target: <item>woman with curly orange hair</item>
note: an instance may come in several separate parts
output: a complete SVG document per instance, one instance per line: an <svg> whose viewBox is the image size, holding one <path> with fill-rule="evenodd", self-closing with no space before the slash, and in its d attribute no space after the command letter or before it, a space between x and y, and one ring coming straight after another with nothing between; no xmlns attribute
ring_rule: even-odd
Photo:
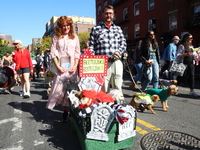
<svg viewBox="0 0 200 150"><path fill-rule="evenodd" d="M80 56L80 47L79 40L77 35L75 35L72 19L66 16L61 16L61 17L57 19L57 23L56 32L52 39L51 52L51 58L57 69L57 73L54 77L53 83L49 97L48 102L46 107L49 109L53 109L55 105L60 104L61 104L64 112L63 115L63 122L67 121L69 116L70 107L70 103L68 97L66 88L65 83L68 82L69 78L73 76L74 77L78 78L78 75L77 68Z"/></svg>

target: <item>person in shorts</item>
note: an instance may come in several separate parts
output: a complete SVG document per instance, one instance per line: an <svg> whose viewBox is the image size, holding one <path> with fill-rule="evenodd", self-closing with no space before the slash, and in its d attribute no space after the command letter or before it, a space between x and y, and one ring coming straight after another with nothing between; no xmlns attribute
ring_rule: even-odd
<svg viewBox="0 0 200 150"><path fill-rule="evenodd" d="M31 58L29 50L23 48L22 43L20 40L14 40L16 41L12 44L15 46L15 50L16 51L12 52L13 60L16 64L15 69L17 72L17 74L19 74L21 82L22 92L21 91L20 96L22 96L26 98L29 98L30 96L30 80L29 82L30 73L33 74L33 67Z"/></svg>

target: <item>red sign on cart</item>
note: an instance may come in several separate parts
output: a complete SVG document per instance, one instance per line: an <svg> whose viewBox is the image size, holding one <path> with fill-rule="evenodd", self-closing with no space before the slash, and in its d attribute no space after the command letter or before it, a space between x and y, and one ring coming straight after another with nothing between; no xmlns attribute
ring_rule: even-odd
<svg viewBox="0 0 200 150"><path fill-rule="evenodd" d="M80 65L79 69L80 77L87 77L102 76L106 76L107 74L108 58L108 56L104 55L81 55L80 58L80 62L79 66Z"/></svg>

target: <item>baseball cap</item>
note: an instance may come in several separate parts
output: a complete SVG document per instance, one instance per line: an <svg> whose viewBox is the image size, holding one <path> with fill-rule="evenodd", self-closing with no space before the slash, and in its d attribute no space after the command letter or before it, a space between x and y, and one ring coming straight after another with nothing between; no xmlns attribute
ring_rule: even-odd
<svg viewBox="0 0 200 150"><path fill-rule="evenodd" d="M180 38L178 36L174 36L172 40L179 40L180 42Z"/></svg>
<svg viewBox="0 0 200 150"><path fill-rule="evenodd" d="M20 43L21 44L22 44L21 40L16 40L11 44L15 45Z"/></svg>

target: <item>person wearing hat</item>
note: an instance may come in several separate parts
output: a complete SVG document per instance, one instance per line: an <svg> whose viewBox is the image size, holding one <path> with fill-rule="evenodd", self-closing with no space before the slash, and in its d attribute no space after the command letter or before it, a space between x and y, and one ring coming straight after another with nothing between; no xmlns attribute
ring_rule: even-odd
<svg viewBox="0 0 200 150"><path fill-rule="evenodd" d="M33 74L33 67L31 58L29 50L25 49L24 48L21 41L19 40L15 40L13 44L15 48L15 51L12 52L13 61L16 63L15 70L16 70L18 75L20 76L22 91L20 95L21 96L26 97L24 98L29 98L30 96L30 83L29 79L30 73Z"/></svg>
<svg viewBox="0 0 200 150"><path fill-rule="evenodd" d="M172 43L169 44L164 50L163 56L162 58L164 59L165 63L164 68L163 66L162 72L163 72L168 69L171 63L176 60L177 56L176 54L177 50L177 44L178 44L180 40L178 36L177 35L172 38ZM173 78L173 74L169 73L168 76L169 80L172 80Z"/></svg>

